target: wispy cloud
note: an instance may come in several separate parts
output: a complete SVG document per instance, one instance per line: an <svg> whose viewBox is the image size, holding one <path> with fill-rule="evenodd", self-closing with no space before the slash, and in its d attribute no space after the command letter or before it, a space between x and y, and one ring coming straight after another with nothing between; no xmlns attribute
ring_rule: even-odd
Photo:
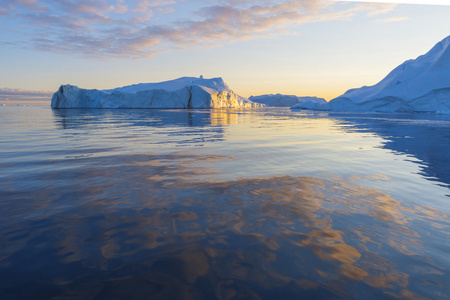
<svg viewBox="0 0 450 300"><path fill-rule="evenodd" d="M351 21L357 14L365 14L369 17L390 13L392 11L397 7L397 4L387 3L356 3L352 7L345 9L331 12L329 18L333 19L346 20ZM330 1L332 2L336 2L340 3L341 1Z"/></svg>
<svg viewBox="0 0 450 300"><path fill-rule="evenodd" d="M97 57L144 58L153 56L159 53L179 49L219 46L233 41L280 34L291 26L311 22L316 22L334 19L347 19L359 13L365 13L371 16L391 11L395 6L387 4L362 3L343 11L336 11L332 9L334 3L324 0L277 1L265 0L246 1L226 0L192 1L196 8L190 15L183 15L178 6L188 1L157 0L153 1L135 0L95 0L82 0L78 1L62 0L37 1L33 0L2 0L0 4L0 14L4 15L3 20L22 20L25 29L19 29L27 41L40 50L62 53L76 54L87 57ZM174 15L170 22L164 22L163 14Z"/></svg>
<svg viewBox="0 0 450 300"><path fill-rule="evenodd" d="M21 89L0 88L0 101L48 101L52 98L53 92L47 91L33 91Z"/></svg>
<svg viewBox="0 0 450 300"><path fill-rule="evenodd" d="M410 18L399 16L395 16L397 17L391 17L383 19L376 20L376 22L383 23L402 22L401 21L409 20L408 19Z"/></svg>
<svg viewBox="0 0 450 300"><path fill-rule="evenodd" d="M357 7L357 9L365 11L367 11L369 16L384 14L391 12L397 5L392 3L388 4L382 3L360 3Z"/></svg>

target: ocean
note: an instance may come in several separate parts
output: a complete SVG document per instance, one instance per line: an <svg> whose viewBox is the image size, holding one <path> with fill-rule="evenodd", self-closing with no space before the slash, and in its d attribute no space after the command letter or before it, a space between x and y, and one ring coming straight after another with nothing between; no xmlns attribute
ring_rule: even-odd
<svg viewBox="0 0 450 300"><path fill-rule="evenodd" d="M423 299L450 299L450 115L420 114L345 113L294 111L282 107L248 110L76 110L52 110L46 106L4 106L0 111L0 299Z"/></svg>

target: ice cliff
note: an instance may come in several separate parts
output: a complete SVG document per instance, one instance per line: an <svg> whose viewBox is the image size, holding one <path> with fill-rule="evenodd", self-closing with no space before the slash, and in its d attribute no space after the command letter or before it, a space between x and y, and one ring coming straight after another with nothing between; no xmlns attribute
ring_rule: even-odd
<svg viewBox="0 0 450 300"><path fill-rule="evenodd" d="M175 80L157 83L142 83L108 90L84 89L71 85L61 85L57 92L53 96L51 102L51 107L55 109L66 108L241 108L260 107L264 105L254 102L235 94L221 78L208 79L191 77L183 77Z"/></svg>
<svg viewBox="0 0 450 300"><path fill-rule="evenodd" d="M311 108L318 104L324 104L326 103L325 99L321 98L313 97L300 97L292 95L272 94L255 96L248 97L251 101L263 104L267 106L282 107L291 107L295 105L299 105L305 108Z"/></svg>
<svg viewBox="0 0 450 300"><path fill-rule="evenodd" d="M449 36L434 46L430 51L414 60L409 60L400 65L390 72L385 78L375 85L371 86L366 86L356 89L352 89L322 106L322 109L337 111L369 111L392 112L446 112L450 111L450 36Z"/></svg>

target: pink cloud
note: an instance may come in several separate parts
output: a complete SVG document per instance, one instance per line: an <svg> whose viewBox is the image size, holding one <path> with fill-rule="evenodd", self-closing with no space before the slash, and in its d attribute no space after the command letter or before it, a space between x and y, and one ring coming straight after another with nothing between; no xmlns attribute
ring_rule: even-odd
<svg viewBox="0 0 450 300"><path fill-rule="evenodd" d="M246 1L228 0L216 0L204 1L203 7L198 7L192 14L179 16L177 21L168 22L162 25L154 23L153 19L164 14L179 13L176 0L157 0L153 1L135 0L124 1L92 0L71 1L67 0L47 0L45 5L33 0L4 0L0 5L0 10L13 6L15 12L5 12L11 17L19 18L32 25L24 34L35 47L43 51L76 54L88 57L117 58L127 58L136 59L150 57L163 52L194 47L206 47L217 46L238 40L277 35L283 32L290 26L310 22L316 22L332 19L343 19L350 18L359 12L374 15L384 13L393 9L392 5L358 4L344 11L333 11L333 4L325 0L301 0L297 1L281 0L277 1L265 0Z"/></svg>
<svg viewBox="0 0 450 300"><path fill-rule="evenodd" d="M152 1L137 1L137 5L136 6L135 11L142 12L146 12L150 9L155 7L159 7L172 5L176 4L176 1L164 0L156 0Z"/></svg>
<svg viewBox="0 0 450 300"><path fill-rule="evenodd" d="M399 22L404 21L409 19L409 18L401 16L397 16L395 17L391 17L380 20L375 21L377 22L386 23Z"/></svg>
<svg viewBox="0 0 450 300"><path fill-rule="evenodd" d="M397 5L398 4L392 3L361 3L357 5L357 10L367 11L368 15L371 16L382 14L385 14L392 11Z"/></svg>
<svg viewBox="0 0 450 300"><path fill-rule="evenodd" d="M116 13L123 14L127 12L128 11L128 7L126 5L118 4L114 7L114 10Z"/></svg>

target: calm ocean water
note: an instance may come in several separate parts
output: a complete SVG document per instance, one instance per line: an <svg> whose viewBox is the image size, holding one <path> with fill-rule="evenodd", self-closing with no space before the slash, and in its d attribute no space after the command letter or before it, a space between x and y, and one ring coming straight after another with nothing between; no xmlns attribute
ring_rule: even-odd
<svg viewBox="0 0 450 300"><path fill-rule="evenodd" d="M52 110L47 107L0 107L0 299L423 299L450 299L450 116L423 114L346 114L292 111L287 109L237 110Z"/></svg>

